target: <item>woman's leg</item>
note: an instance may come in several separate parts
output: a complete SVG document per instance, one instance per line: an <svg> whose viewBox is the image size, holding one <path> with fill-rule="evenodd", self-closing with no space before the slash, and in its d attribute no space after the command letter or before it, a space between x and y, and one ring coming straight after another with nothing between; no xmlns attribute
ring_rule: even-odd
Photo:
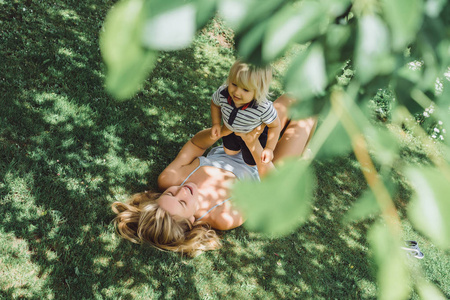
<svg viewBox="0 0 450 300"><path fill-rule="evenodd" d="M284 95L283 95L274 102L274 106L277 110L284 132L277 144L277 145L274 151L274 162L290 157L299 157L303 154L316 127L317 121L315 117L299 120L293 120L289 122L288 115L288 110L289 108L295 100Z"/></svg>
<svg viewBox="0 0 450 300"><path fill-rule="evenodd" d="M275 109L277 110L278 116L280 119L281 124L281 128L284 129L286 125L287 125L289 121L288 114L288 108L293 104L295 100L285 95L281 96L275 100L273 104Z"/></svg>

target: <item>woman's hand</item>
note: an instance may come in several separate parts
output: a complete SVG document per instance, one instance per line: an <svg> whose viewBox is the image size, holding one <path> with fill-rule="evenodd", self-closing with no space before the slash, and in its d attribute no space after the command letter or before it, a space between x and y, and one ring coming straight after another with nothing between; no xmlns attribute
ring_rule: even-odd
<svg viewBox="0 0 450 300"><path fill-rule="evenodd" d="M273 157L273 151L269 150L272 148L267 148L268 151L264 151L258 139L265 127L265 125L261 125L252 131L248 133L235 133L243 139L251 153L254 159L257 166L258 172L261 178L271 170L274 168L273 164L270 158ZM263 152L268 152L263 156Z"/></svg>
<svg viewBox="0 0 450 300"><path fill-rule="evenodd" d="M253 144L256 142L263 131L265 126L264 125L260 125L250 132L246 133L235 133L236 135L241 137L246 144L248 146Z"/></svg>

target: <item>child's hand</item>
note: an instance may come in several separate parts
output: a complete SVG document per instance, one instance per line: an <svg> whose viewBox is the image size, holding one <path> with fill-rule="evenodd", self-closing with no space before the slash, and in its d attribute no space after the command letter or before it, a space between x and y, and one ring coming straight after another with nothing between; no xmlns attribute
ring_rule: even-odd
<svg viewBox="0 0 450 300"><path fill-rule="evenodd" d="M262 153L261 157L261 161L266 164L271 162L272 161L274 156L273 152L274 151L268 148L265 148Z"/></svg>
<svg viewBox="0 0 450 300"><path fill-rule="evenodd" d="M219 124L214 124L211 129L211 138L216 139L220 138L221 134L221 125Z"/></svg>

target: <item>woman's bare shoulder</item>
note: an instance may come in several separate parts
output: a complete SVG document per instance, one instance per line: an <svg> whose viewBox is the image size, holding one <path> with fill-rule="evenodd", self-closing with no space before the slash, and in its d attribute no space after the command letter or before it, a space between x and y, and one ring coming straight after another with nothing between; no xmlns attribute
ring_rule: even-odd
<svg viewBox="0 0 450 300"><path fill-rule="evenodd" d="M202 219L209 224L213 228L217 230L230 230L240 226L244 223L244 219L241 213L233 206L231 202L227 202L220 206L213 208L215 209Z"/></svg>

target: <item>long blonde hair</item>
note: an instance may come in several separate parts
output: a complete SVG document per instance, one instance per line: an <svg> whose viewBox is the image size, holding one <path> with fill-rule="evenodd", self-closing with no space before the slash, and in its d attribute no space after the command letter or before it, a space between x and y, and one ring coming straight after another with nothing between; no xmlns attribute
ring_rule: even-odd
<svg viewBox="0 0 450 300"><path fill-rule="evenodd" d="M175 220L172 216L158 205L157 201L161 193L144 192L135 194L131 196L127 203L115 202L112 205L112 209L117 215L113 221L117 232L124 238L134 243L140 244L147 243L161 250L173 251L187 256L194 257L205 251L217 249L221 247L221 242L216 232L207 223L200 221L196 221L192 224L188 219Z"/></svg>
<svg viewBox="0 0 450 300"><path fill-rule="evenodd" d="M263 67L259 67L245 63L240 60L236 60L236 61L231 68L227 79L225 84L235 83L255 92L255 99L258 105L267 100L269 96L269 90L272 79L272 68L269 66Z"/></svg>

